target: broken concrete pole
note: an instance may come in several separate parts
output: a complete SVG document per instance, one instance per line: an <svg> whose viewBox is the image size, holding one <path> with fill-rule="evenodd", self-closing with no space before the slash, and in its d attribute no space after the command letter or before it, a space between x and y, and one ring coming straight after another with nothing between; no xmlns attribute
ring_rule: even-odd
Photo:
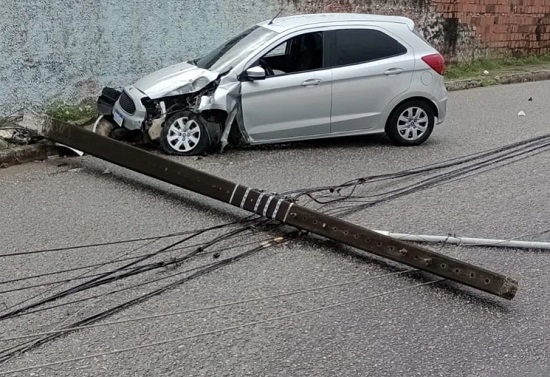
<svg viewBox="0 0 550 377"><path fill-rule="evenodd" d="M57 142L62 143L118 165L177 186L241 208L245 210L342 243L377 255L507 299L512 299L517 291L517 281L498 273L447 256L415 245L409 244L342 220L301 206L275 194L270 194L197 170L174 161L93 133L81 128L58 122L45 123L39 131L41 135Z"/></svg>

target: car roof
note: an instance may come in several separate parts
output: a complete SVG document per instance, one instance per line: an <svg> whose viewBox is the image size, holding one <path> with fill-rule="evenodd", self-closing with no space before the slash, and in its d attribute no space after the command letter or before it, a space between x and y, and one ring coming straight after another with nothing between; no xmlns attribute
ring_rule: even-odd
<svg viewBox="0 0 550 377"><path fill-rule="evenodd" d="M376 24L377 23L394 23L405 24L412 31L415 25L413 20L409 18L400 16L392 16L356 13L319 13L315 14L305 14L276 18L270 25L270 20L265 20L257 25L268 28L279 33L294 29L300 29L309 26L320 26L325 24L354 23Z"/></svg>

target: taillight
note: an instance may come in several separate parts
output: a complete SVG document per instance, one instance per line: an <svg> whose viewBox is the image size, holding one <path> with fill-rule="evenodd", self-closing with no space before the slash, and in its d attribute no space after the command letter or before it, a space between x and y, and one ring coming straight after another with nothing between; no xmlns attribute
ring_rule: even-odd
<svg viewBox="0 0 550 377"><path fill-rule="evenodd" d="M444 75L445 71L445 60L444 58L441 54L437 53L433 54L422 57L422 60L427 64L435 71L440 75Z"/></svg>

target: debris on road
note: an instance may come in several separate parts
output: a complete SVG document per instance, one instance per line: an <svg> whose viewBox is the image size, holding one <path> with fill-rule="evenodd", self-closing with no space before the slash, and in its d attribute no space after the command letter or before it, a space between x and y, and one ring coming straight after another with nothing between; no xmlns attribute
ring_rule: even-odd
<svg viewBox="0 0 550 377"><path fill-rule="evenodd" d="M85 130L80 128L54 121L45 123L39 131L41 135L60 143L67 144L102 159L152 177L241 208L254 213L345 244L434 274L475 288L511 300L517 291L517 282L505 276L446 256L423 248L399 241L376 232L295 204L286 198L273 194L269 194L205 173L170 160Z"/></svg>
<svg viewBox="0 0 550 377"><path fill-rule="evenodd" d="M439 243L452 245L469 246L480 246L504 248L529 249L532 250L550 250L550 242L542 242L513 240L493 239L481 238L459 237L455 235L440 236L428 235L419 235L400 233L396 233L379 230L375 231L379 233L399 240L426 243Z"/></svg>
<svg viewBox="0 0 550 377"><path fill-rule="evenodd" d="M4 138L0 137L0 150L3 150L8 149L10 145L9 144Z"/></svg>
<svg viewBox="0 0 550 377"><path fill-rule="evenodd" d="M522 117L526 116L526 113L522 110L521 109L518 113L518 117Z"/></svg>
<svg viewBox="0 0 550 377"><path fill-rule="evenodd" d="M13 145L25 145L34 144L41 139L36 132L39 126L43 121L44 118L38 114L29 110L19 110L0 118L0 138Z"/></svg>
<svg viewBox="0 0 550 377"><path fill-rule="evenodd" d="M38 134L37 130L42 127L43 123L51 118L47 115L38 113L29 109L21 109L4 117L0 117L0 152L0 167L6 167L17 164L39 160L46 160L48 156L56 153L55 145L58 151L63 155L72 155L83 156L83 152L59 143L51 144Z"/></svg>

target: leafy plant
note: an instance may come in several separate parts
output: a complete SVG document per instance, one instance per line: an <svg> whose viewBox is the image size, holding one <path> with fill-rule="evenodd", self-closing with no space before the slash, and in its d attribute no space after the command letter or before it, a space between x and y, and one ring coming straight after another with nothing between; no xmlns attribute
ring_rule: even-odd
<svg viewBox="0 0 550 377"><path fill-rule="evenodd" d="M80 122L87 121L96 117L97 115L96 105L88 99L77 104L63 101L56 101L46 107L46 114L52 118L67 122Z"/></svg>

